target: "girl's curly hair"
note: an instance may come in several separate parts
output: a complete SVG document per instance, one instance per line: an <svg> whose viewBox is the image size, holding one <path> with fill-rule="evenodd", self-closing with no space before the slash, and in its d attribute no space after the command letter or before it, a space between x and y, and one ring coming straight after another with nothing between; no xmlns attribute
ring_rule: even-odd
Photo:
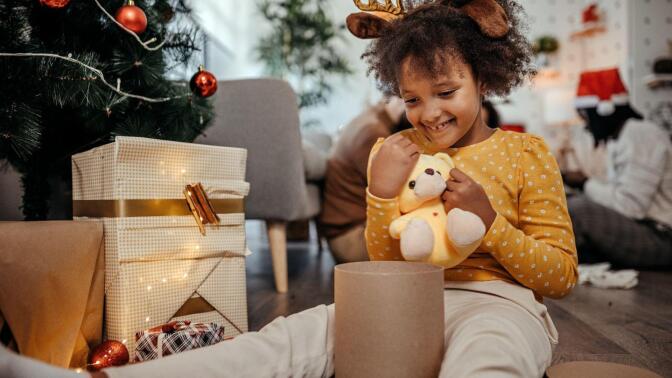
<svg viewBox="0 0 672 378"><path fill-rule="evenodd" d="M523 8L512 0L497 0L507 13L510 29L503 38L491 38L482 34L476 22L456 9L445 5L430 3L412 8L405 17L391 22L386 28L381 37L373 41L362 56L369 65L369 73L373 72L379 87L386 95L399 95L399 79L402 62L408 57L412 57L413 68L436 78L446 68L441 64L436 64L449 57L459 59L470 66L474 74L485 86L485 95L505 95L536 72L531 62L532 51L529 43L523 35L524 27L520 18L524 13Z"/></svg>

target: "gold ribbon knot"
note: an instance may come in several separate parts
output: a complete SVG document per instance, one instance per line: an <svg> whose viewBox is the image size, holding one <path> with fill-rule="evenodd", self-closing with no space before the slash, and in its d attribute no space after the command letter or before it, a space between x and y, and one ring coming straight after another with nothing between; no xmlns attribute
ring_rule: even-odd
<svg viewBox="0 0 672 378"><path fill-rule="evenodd" d="M195 184L186 185L183 192L189 207L194 217L202 235L206 235L205 225L208 224L219 225L220 221L200 182Z"/></svg>

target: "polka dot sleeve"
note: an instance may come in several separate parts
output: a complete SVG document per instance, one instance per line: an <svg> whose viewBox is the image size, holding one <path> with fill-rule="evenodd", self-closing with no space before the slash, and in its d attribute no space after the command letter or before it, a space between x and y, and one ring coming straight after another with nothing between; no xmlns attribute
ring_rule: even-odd
<svg viewBox="0 0 672 378"><path fill-rule="evenodd" d="M367 250L370 260L402 260L398 242L390 237L388 227L390 223L401 215L397 198L387 199L380 198L371 194L367 188L366 192L367 200L367 215L365 231L365 235ZM371 159L381 146L384 139L380 137L373 147L370 154L368 167L370 168ZM370 178L369 170L367 167L367 177Z"/></svg>
<svg viewBox="0 0 672 378"><path fill-rule="evenodd" d="M528 136L518 163L518 186L519 190L518 209L518 227L514 227L504 216L498 215L483 240L482 247L485 252L489 252L518 282L543 296L558 298L565 296L574 286L578 278L577 257L571 222L568 213L562 181L557 164L545 143L538 137Z"/></svg>

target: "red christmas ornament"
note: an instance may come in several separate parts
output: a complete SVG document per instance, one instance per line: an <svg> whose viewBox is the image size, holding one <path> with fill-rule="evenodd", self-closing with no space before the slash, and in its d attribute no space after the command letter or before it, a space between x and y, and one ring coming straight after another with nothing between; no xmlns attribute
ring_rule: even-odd
<svg viewBox="0 0 672 378"><path fill-rule="evenodd" d="M217 80L215 76L211 73L205 70L203 66L200 66L198 72L191 77L190 83L190 87L193 93L201 97L208 97L212 95L216 92L217 88Z"/></svg>
<svg viewBox="0 0 672 378"><path fill-rule="evenodd" d="M70 0L40 0L40 5L48 7L54 9L58 9L63 8L69 4Z"/></svg>
<svg viewBox="0 0 672 378"><path fill-rule="evenodd" d="M87 361L87 367L89 371L98 371L104 368L115 366L121 366L127 364L129 361L129 354L128 350L124 344L120 342L112 340L109 340L102 343L91 352Z"/></svg>
<svg viewBox="0 0 672 378"><path fill-rule="evenodd" d="M128 29L138 34L142 33L146 30L147 24L147 19L145 14L143 10L135 5L133 0L128 0L127 4L118 9L115 18L118 22Z"/></svg>

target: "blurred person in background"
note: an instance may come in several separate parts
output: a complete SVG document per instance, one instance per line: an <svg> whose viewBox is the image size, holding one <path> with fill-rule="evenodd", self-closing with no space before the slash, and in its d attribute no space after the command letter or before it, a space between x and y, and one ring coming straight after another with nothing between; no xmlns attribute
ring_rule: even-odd
<svg viewBox="0 0 672 378"><path fill-rule="evenodd" d="M568 208L572 219L578 252L579 261L588 263L606 261L621 267L644 268L672 266L672 143L667 132L653 123L643 120L641 115L630 106L626 90L616 69L583 73L579 84L577 107L597 145L606 144L606 179L588 178L582 171L568 172L563 175L564 183L583 192L568 199Z"/></svg>
<svg viewBox="0 0 672 378"><path fill-rule="evenodd" d="M366 207L367 167L369 154L374 143L380 138L385 138L397 132L411 127L404 114L404 102L398 98L389 98L367 108L342 129L327 164L322 212L319 219L321 234L326 237L331 252L336 263L342 263L368 260L364 236L364 229L366 218Z"/></svg>

